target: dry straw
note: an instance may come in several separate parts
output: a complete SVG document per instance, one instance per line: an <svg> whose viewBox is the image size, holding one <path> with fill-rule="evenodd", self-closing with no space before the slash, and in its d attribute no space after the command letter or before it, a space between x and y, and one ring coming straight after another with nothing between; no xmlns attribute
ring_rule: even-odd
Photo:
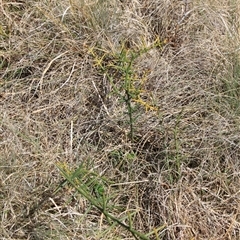
<svg viewBox="0 0 240 240"><path fill-rule="evenodd" d="M239 83L240 73L239 50L239 1L178 1L156 0L144 1L96 0L88 1L78 0L64 1L48 0L30 1L0 1L0 205L1 209L0 236L4 239L143 239L180 240L221 239L240 240L239 186L240 181L239 108Z"/></svg>

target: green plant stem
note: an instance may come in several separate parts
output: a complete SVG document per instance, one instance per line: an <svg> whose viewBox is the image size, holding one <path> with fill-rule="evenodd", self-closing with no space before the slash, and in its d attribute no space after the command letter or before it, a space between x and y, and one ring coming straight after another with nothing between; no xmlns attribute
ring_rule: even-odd
<svg viewBox="0 0 240 240"><path fill-rule="evenodd" d="M129 135L130 133L130 139L132 143L133 141L134 136L133 129L133 115L131 101L131 96L129 92L129 91L126 90L126 96L125 100L127 107L128 114L129 118L129 123L130 131Z"/></svg>
<svg viewBox="0 0 240 240"><path fill-rule="evenodd" d="M135 239L148 240L150 239L145 235L133 229L132 228L132 227L125 224L114 216L106 211L106 205L105 207L103 202L103 207L99 205L99 201L98 201L91 196L93 195L91 195L84 190L84 188L79 187L74 181L74 180L72 177L65 173L65 171L60 168L59 169L62 174L69 183L83 196L94 206L102 213L104 214L107 219L110 219L118 224L130 232L132 232L131 233Z"/></svg>

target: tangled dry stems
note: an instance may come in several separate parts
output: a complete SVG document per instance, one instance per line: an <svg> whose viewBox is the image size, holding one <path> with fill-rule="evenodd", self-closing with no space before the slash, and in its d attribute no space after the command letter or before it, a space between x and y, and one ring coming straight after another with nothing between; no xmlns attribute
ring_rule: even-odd
<svg viewBox="0 0 240 240"><path fill-rule="evenodd" d="M131 239L130 234L119 227L111 227L97 210L91 207L85 199L75 195L72 189L64 188L54 197L51 193L62 179L56 167L57 162L66 163L73 168L84 162L89 163L91 168L107 178L113 183L109 190L113 197L110 202L119 208L112 210L119 218L133 212L134 228L146 233L163 226L152 239L240 239L239 210L239 84L239 34L238 17L239 9L237 2L215 1L194 1L128 1L124 4L119 1L46 1L1 1L0 50L0 84L1 110L0 133L1 139L0 156L1 160L0 189L1 222L0 235L6 239ZM155 104L160 111L147 112L140 106L135 125L136 142L129 143L126 108L119 98L112 93L112 86L106 77L100 73L89 53L90 48L96 46L116 52L124 41L130 49L139 47L142 43L151 44L157 35L164 45L145 53L133 64L137 73L149 71L144 88L145 98ZM32 215L28 215L34 204L45 198L47 199Z"/></svg>

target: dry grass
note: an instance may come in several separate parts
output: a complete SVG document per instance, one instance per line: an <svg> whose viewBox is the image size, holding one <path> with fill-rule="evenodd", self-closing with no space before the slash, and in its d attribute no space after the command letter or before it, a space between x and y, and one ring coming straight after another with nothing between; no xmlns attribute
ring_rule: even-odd
<svg viewBox="0 0 240 240"><path fill-rule="evenodd" d="M240 11L238 1L166 1L122 1L118 0L94 1L73 0L67 1L46 0L36 1L2 1L0 3L0 194L1 219L0 236L4 239L134 239L129 232L118 226L109 224L100 212L85 199L67 187L52 195L62 178L56 166L58 162L74 169L83 163L89 171L94 171L110 181L107 191L111 197L112 214L128 223L127 216L131 213L134 228L146 234L155 230L149 239L176 240L228 240L240 239L240 162L239 126L240 122L240 100L239 17ZM158 38L163 46L153 48L135 60L132 67L138 76L144 75L145 80L141 87L143 99L158 108L158 111L145 111L144 107L136 103L138 117L134 123L135 140L131 142L128 137L129 127L126 105L113 90L113 84L98 67L90 50L97 47L109 53L117 53L124 42L129 50L151 45ZM121 85L121 77L114 73L115 83Z"/></svg>

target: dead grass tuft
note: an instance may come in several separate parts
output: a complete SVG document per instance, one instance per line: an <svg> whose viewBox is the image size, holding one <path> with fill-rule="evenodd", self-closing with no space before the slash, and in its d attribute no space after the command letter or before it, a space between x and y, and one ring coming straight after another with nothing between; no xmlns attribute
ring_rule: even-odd
<svg viewBox="0 0 240 240"><path fill-rule="evenodd" d="M239 47L239 7L237 1L125 1L53 1L0 1L0 8L0 120L0 194L1 220L0 235L5 239L134 239L130 233L119 226L109 223L98 210L72 188L66 185L53 193L63 180L55 164L59 163L73 170L84 164L88 171L96 173L108 181L105 191L109 197L110 212L126 224L132 223L134 229L146 234L151 239L175 240L186 239L240 239L239 189L240 180L239 109L239 84L240 70ZM143 102L153 106L152 111L136 101L132 103L134 119L134 139L129 140L129 121L124 89L122 82L123 68L114 58L124 46L127 52L152 46L154 42L158 44L142 54L132 62L132 76L140 79L136 87ZM101 49L101 56L90 54L93 49ZM95 60L100 60L106 71L101 70Z"/></svg>

